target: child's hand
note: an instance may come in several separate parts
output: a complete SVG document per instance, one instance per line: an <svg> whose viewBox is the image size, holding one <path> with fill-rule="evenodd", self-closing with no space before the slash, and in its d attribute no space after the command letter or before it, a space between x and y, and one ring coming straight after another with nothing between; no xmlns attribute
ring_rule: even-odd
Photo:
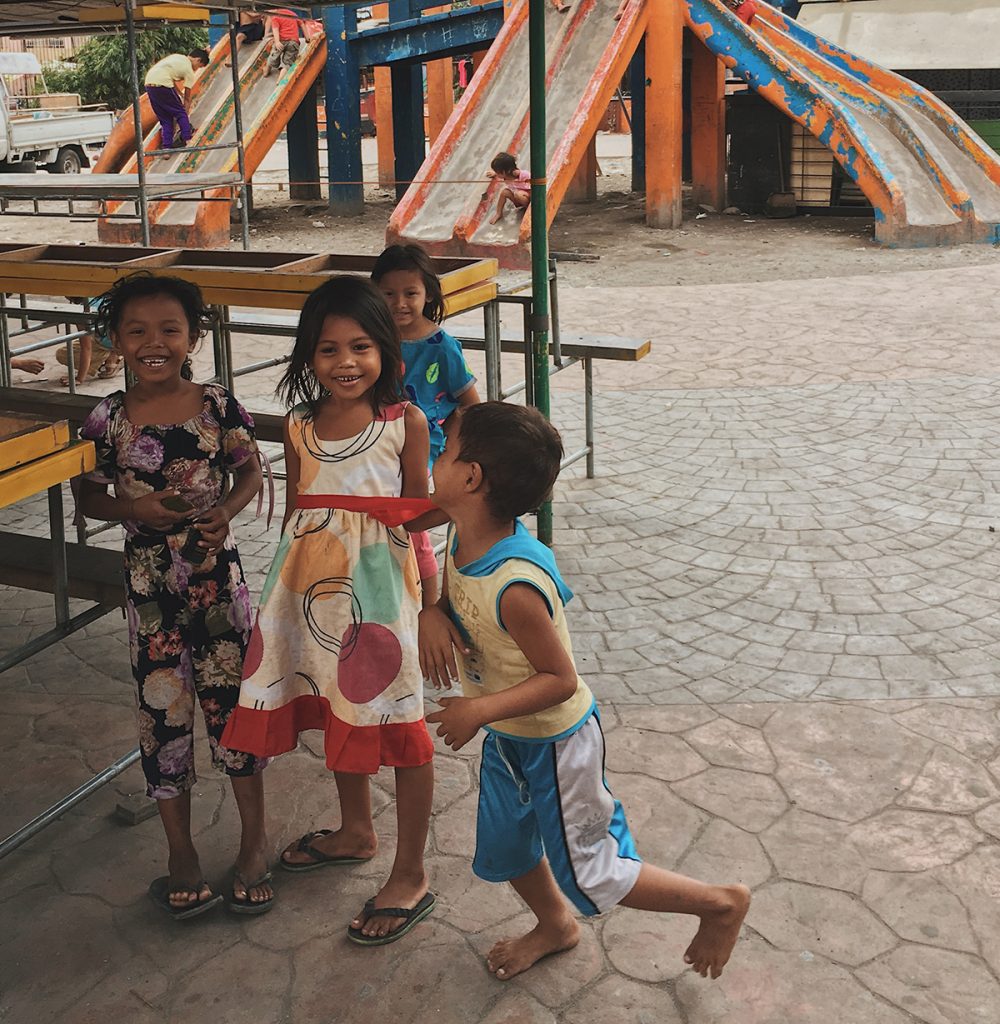
<svg viewBox="0 0 1000 1024"><path fill-rule="evenodd" d="M215 506L198 516L195 522L196 527L201 536L198 546L212 553L218 551L224 544L229 531L230 516L227 510L221 506Z"/></svg>
<svg viewBox="0 0 1000 1024"><path fill-rule="evenodd" d="M472 739L484 723L481 719L477 710L478 700L474 698L458 697L442 697L439 701L443 709L426 716L427 723L438 723L437 735L442 737L447 745L457 751Z"/></svg>
<svg viewBox="0 0 1000 1024"><path fill-rule="evenodd" d="M189 513L184 511L174 511L164 505L162 500L177 497L179 492L173 489L157 492L152 492L132 501L128 513L124 518L137 521L156 530L165 530L189 517Z"/></svg>
<svg viewBox="0 0 1000 1024"><path fill-rule="evenodd" d="M422 610L419 615L418 638L419 664L424 678L429 679L436 689L451 689L453 681L458 681L458 672L454 652L456 647L466 655L469 651L456 625L437 605Z"/></svg>

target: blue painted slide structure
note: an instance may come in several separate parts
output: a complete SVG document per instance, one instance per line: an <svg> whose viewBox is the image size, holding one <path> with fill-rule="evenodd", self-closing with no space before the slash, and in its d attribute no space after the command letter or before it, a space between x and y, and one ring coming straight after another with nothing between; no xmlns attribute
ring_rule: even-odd
<svg viewBox="0 0 1000 1024"><path fill-rule="evenodd" d="M772 104L799 123L824 144L868 198L875 211L877 240L888 245L911 246L1000 241L1000 161L995 153L944 104L932 94L903 77L849 53L814 34L769 5L758 0L757 13L748 26L740 21L723 0L678 0L685 5L688 25L704 44Z"/></svg>

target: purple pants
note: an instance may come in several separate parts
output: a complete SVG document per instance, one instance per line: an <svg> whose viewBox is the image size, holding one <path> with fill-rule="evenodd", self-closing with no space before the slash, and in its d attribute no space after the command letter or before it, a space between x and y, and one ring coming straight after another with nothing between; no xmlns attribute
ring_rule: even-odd
<svg viewBox="0 0 1000 1024"><path fill-rule="evenodd" d="M174 87L150 86L144 87L153 111L159 120L161 131L161 148L170 150L174 145L174 127L176 122L181 138L185 144L192 138L193 130L182 100Z"/></svg>

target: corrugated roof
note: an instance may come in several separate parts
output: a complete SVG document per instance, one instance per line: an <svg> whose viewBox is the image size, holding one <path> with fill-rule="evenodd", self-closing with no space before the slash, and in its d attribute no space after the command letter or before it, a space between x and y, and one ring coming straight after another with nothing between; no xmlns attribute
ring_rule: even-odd
<svg viewBox="0 0 1000 1024"><path fill-rule="evenodd" d="M21 0L0 0L0 35L13 36L38 36L55 33L84 34L107 28L123 26L124 4L119 0L46 0L42 2L25 2ZM229 11L250 7L254 0L211 0L197 4L189 0L170 0L166 3L137 1L136 8L145 8L147 14L165 6L175 6L208 11ZM256 7L263 8L283 6L304 7L294 2L282 4L276 0L257 0ZM324 6L346 0L319 0L308 6ZM110 12L106 20L100 17L102 11Z"/></svg>

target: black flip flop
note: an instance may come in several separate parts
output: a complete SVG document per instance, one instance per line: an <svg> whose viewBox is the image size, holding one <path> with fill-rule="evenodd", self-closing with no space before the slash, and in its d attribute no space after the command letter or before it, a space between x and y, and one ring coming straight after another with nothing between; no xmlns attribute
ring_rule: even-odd
<svg viewBox="0 0 1000 1024"><path fill-rule="evenodd" d="M175 906L170 903L171 892L190 892L199 893L203 887L207 887L207 883L203 880L199 882L197 886L180 886L171 890L169 876L163 876L154 880L149 886L148 893L152 900L175 920L185 920L201 915L219 904L223 898L221 893L215 893L207 899L184 906Z"/></svg>
<svg viewBox="0 0 1000 1024"><path fill-rule="evenodd" d="M367 901L362 912L363 921L362 926L357 928L352 926L348 927L348 938L354 943L364 946L380 946L392 943L403 937L418 923L431 913L436 903L436 896L428 890L414 908L400 908L396 907L376 908L374 898ZM383 936L376 937L364 935L362 929L371 917L397 917L405 919L405 923L395 930Z"/></svg>
<svg viewBox="0 0 1000 1024"><path fill-rule="evenodd" d="M323 829L312 832L308 832L299 839L295 849L313 858L313 863L290 863L282 856L280 860L280 865L284 870L295 873L307 872L324 866L347 866L365 863L373 858L328 855L311 844L315 838L332 834L333 830Z"/></svg>
<svg viewBox="0 0 1000 1024"><path fill-rule="evenodd" d="M232 891L234 883L238 880L244 887L247 893L252 889L272 880L272 875L269 869L259 878L249 882L234 867L229 887L228 909L234 913L245 915L260 915L266 913L272 909L275 902L274 894L266 900L254 902L247 898L240 899Z"/></svg>

